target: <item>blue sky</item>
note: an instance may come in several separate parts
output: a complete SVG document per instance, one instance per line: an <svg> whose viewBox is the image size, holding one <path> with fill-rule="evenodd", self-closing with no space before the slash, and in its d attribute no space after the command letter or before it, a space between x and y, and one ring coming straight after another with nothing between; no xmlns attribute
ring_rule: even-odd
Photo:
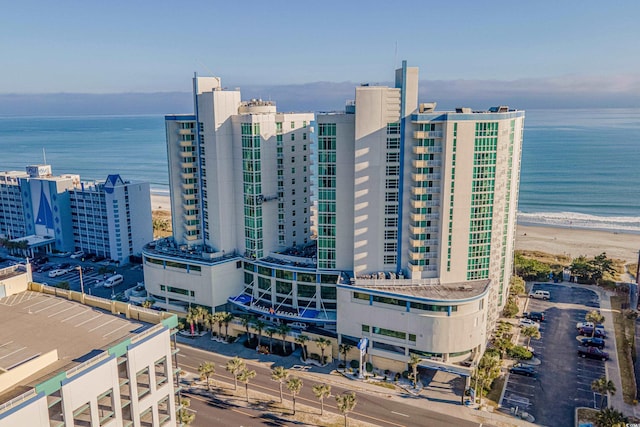
<svg viewBox="0 0 640 427"><path fill-rule="evenodd" d="M221 75L224 85L286 85L316 82L388 82L402 59L420 68L422 80L480 80L519 81L534 88L541 80L569 90L599 88L605 83L619 91L639 91L640 61L640 2L552 1L406 1L402 2L342 1L161 1L10 1L0 0L0 93L100 93L189 91L192 73Z"/></svg>

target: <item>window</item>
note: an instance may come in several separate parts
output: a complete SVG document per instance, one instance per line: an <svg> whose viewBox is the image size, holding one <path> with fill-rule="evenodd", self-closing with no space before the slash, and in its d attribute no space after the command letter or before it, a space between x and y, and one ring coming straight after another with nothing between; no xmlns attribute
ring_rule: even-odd
<svg viewBox="0 0 640 427"><path fill-rule="evenodd" d="M92 426L91 419L91 407L89 402L88 402L73 411L73 425L83 427L88 427Z"/></svg>
<svg viewBox="0 0 640 427"><path fill-rule="evenodd" d="M136 383L138 396L138 400L142 398L150 392L150 381L149 368L147 367L139 371L136 375Z"/></svg>
<svg viewBox="0 0 640 427"><path fill-rule="evenodd" d="M294 129L295 127L295 122L293 121L291 121L291 129Z"/></svg>
<svg viewBox="0 0 640 427"><path fill-rule="evenodd" d="M156 388L159 388L166 384L168 380L167 365L166 356L154 362L154 367L156 383Z"/></svg>
<svg viewBox="0 0 640 427"><path fill-rule="evenodd" d="M108 423L115 418L115 414L114 407L115 407L113 389L109 389L97 397L98 413L100 427Z"/></svg>
<svg viewBox="0 0 640 427"><path fill-rule="evenodd" d="M295 134L291 133L291 141L295 141Z"/></svg>

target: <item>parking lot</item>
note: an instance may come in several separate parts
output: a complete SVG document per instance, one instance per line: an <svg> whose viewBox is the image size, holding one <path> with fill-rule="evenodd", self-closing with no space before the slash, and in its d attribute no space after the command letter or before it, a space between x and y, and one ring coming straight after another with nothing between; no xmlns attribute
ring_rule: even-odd
<svg viewBox="0 0 640 427"><path fill-rule="evenodd" d="M63 282L67 282L71 290L77 291L81 291L80 273L75 267L82 266L82 282L85 293L106 298L120 298L126 289L136 286L137 282L143 281L143 274L142 267L138 265L126 265L122 267L117 266L112 263L102 262L97 263L64 257L48 256L49 260L46 264L48 267L54 269L62 264L69 264L69 266L64 268L68 272L56 277L49 277L49 274L52 270L37 272L38 267L32 265L33 275L33 281L40 283L45 283L52 286L56 286ZM122 274L125 280L120 284L111 288L104 288L104 280L115 274Z"/></svg>
<svg viewBox="0 0 640 427"><path fill-rule="evenodd" d="M591 382L605 375L605 364L609 364L608 369L616 369L615 363L578 357L577 350L579 342L577 336L576 323L583 320L588 311L599 307L597 294L590 290L551 284L535 284L532 290L548 290L552 296L550 301L530 299L527 311L544 311L546 320L540 326L541 340L530 340L538 362L536 377L508 374L501 406L507 411L526 411L535 417L536 423L544 425L573 425L574 409L578 406L594 407L600 405L600 396L591 391ZM611 343L606 342L605 352L615 353ZM605 325L608 337L613 334L613 325ZM521 337L521 343L526 346L526 338Z"/></svg>

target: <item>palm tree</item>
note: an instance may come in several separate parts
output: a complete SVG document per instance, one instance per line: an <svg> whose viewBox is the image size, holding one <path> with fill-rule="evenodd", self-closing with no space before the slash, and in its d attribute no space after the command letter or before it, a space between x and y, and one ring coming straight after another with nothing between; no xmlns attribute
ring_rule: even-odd
<svg viewBox="0 0 640 427"><path fill-rule="evenodd" d="M303 360L307 361L306 360L307 356L306 355L306 342L310 340L309 336L303 335L299 335L299 336L295 338L295 342L299 344L300 344L301 348L302 348Z"/></svg>
<svg viewBox="0 0 640 427"><path fill-rule="evenodd" d="M315 340L316 345L317 345L321 352L321 365L325 365L325 355L324 357L325 350L331 343L332 342L327 339L322 337L320 337Z"/></svg>
<svg viewBox="0 0 640 427"><path fill-rule="evenodd" d="M213 313L206 315L204 318L204 326L210 330L211 334L211 339L213 339L214 335L214 327L218 313Z"/></svg>
<svg viewBox="0 0 640 427"><path fill-rule="evenodd" d="M229 324L233 321L234 317L232 313L227 312L223 312L222 321L224 323L225 329L225 340L228 340L228 330Z"/></svg>
<svg viewBox="0 0 640 427"><path fill-rule="evenodd" d="M317 384L312 387L312 388L314 395L320 400L321 404L321 416L323 416L323 402L324 398L329 397L331 394L331 386L326 384Z"/></svg>
<svg viewBox="0 0 640 427"><path fill-rule="evenodd" d="M289 375L288 370L281 366L278 366L272 369L271 380L279 382L280 394L280 401L282 404L283 398L283 386L284 382L288 379Z"/></svg>
<svg viewBox="0 0 640 427"><path fill-rule="evenodd" d="M290 331L291 331L291 327L289 325L282 323L278 328L278 334L282 336L282 340L283 342L282 344L283 354L286 354L286 338Z"/></svg>
<svg viewBox="0 0 640 427"><path fill-rule="evenodd" d="M417 355L413 353L411 353L410 358L408 362L409 365L412 369L412 375L413 387L415 388L417 387L417 383L418 375L417 368L422 359Z"/></svg>
<svg viewBox="0 0 640 427"><path fill-rule="evenodd" d="M247 338L247 342L249 342L250 338L250 334L249 329L252 322L253 316L247 314L243 314L241 317L242 326L246 329Z"/></svg>
<svg viewBox="0 0 640 427"><path fill-rule="evenodd" d="M596 310L592 310L586 314L585 319L588 322L592 322L594 327L593 328L592 337L594 337L596 332L596 325L600 324L604 322L605 318L601 313Z"/></svg>
<svg viewBox="0 0 640 427"><path fill-rule="evenodd" d="M523 328L521 332L524 336L528 338L527 344L527 348L530 348L530 342L532 338L534 339L538 339L542 336L541 335L538 328L535 326L528 326L524 328Z"/></svg>
<svg viewBox="0 0 640 427"><path fill-rule="evenodd" d="M189 309L187 313L186 320L189 325L190 325L190 329L191 335L195 335L195 324L197 320L197 314L195 310L193 309Z"/></svg>
<svg viewBox="0 0 640 427"><path fill-rule="evenodd" d="M237 376L242 370L246 368L246 364L243 360L236 356L228 361L226 365L226 370L231 373L234 378L234 390L238 389L237 388Z"/></svg>
<svg viewBox="0 0 640 427"><path fill-rule="evenodd" d="M217 323L218 327L218 337L221 338L222 336L222 331L221 333L222 327L224 322L225 312L217 312L215 318L215 322Z"/></svg>
<svg viewBox="0 0 640 427"><path fill-rule="evenodd" d="M611 380L607 380L605 376L595 380L591 384L591 390L601 395L600 410L604 409L603 408L605 397L609 394L614 395L616 391L616 388L614 384Z"/></svg>
<svg viewBox="0 0 640 427"><path fill-rule="evenodd" d="M349 352L353 347L352 345L344 343L343 343L339 345L339 353L344 355L344 364L346 368L347 362L347 356Z"/></svg>
<svg viewBox="0 0 640 427"><path fill-rule="evenodd" d="M335 396L336 401L338 410L344 415L345 427L347 427L347 418L348 412L351 412L357 404L357 401L355 392L346 392Z"/></svg>
<svg viewBox="0 0 640 427"><path fill-rule="evenodd" d="M628 418L624 416L623 413L612 408L606 408L596 413L596 425L600 427L622 426L628 422Z"/></svg>
<svg viewBox="0 0 640 427"><path fill-rule="evenodd" d="M293 408L293 415L295 415L296 411L295 407L296 403L296 396L300 391L302 389L303 383L302 379L296 377L293 377L289 378L286 384L287 388L290 392L292 396Z"/></svg>
<svg viewBox="0 0 640 427"><path fill-rule="evenodd" d="M255 330L256 329L258 333L258 347L260 347L261 343L262 332L264 331L266 324L263 320L259 319L258 319L254 322L253 326Z"/></svg>
<svg viewBox="0 0 640 427"><path fill-rule="evenodd" d="M254 378L256 375L256 371L254 370L249 370L245 368L237 374L237 379L244 383L245 383L246 399L247 402L249 402L248 389L248 385L250 380Z"/></svg>
<svg viewBox="0 0 640 427"><path fill-rule="evenodd" d="M187 408L191 407L190 406L190 399L184 398L180 398L180 405L177 414L178 422L180 426L187 426L191 424L195 419L195 413Z"/></svg>
<svg viewBox="0 0 640 427"><path fill-rule="evenodd" d="M210 391L211 389L209 380L215 373L215 364L211 362L204 362L199 365L198 370L198 371L200 375L200 380L206 380L207 385L207 389Z"/></svg>
<svg viewBox="0 0 640 427"><path fill-rule="evenodd" d="M208 317L209 317L210 313L205 307L201 306L195 306L194 310L196 317L196 323L198 327L199 332L201 330L200 325L204 326L204 323Z"/></svg>
<svg viewBox="0 0 640 427"><path fill-rule="evenodd" d="M278 331L274 327L270 327L265 330L270 339L269 344L269 352L272 353L273 353L272 344L273 335L277 333Z"/></svg>

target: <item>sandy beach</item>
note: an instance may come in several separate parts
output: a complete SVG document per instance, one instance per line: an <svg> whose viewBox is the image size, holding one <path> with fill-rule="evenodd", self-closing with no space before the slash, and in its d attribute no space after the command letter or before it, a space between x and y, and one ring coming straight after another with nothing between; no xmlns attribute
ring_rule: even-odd
<svg viewBox="0 0 640 427"><path fill-rule="evenodd" d="M541 251L553 254L566 254L572 257L583 255L590 257L605 252L609 258L615 258L625 260L628 264L637 262L640 249L640 234L612 232L575 228L568 228L522 225L518 225L516 235L516 250L532 250ZM170 196L153 194L151 196L152 210L170 211Z"/></svg>

